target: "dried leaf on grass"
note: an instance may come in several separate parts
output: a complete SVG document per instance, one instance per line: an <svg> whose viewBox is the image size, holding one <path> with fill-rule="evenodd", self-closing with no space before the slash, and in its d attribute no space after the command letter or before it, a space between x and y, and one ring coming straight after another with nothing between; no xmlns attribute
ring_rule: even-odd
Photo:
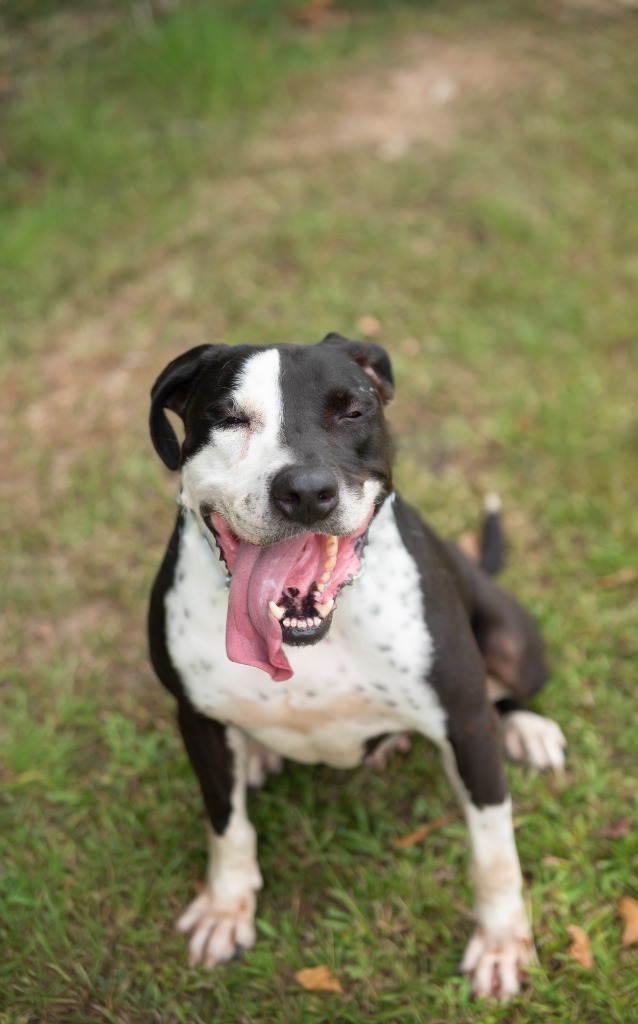
<svg viewBox="0 0 638 1024"><path fill-rule="evenodd" d="M357 322L357 330L365 337L377 337L381 332L381 323L375 316L368 314L363 314Z"/></svg>
<svg viewBox="0 0 638 1024"><path fill-rule="evenodd" d="M594 967L594 961L589 939L586 932L580 927L576 925L568 925L567 930L573 941L569 951L570 955L584 968L590 970Z"/></svg>
<svg viewBox="0 0 638 1024"><path fill-rule="evenodd" d="M313 28L321 27L329 21L333 13L332 8L333 5L332 0L309 0L306 3L291 10L290 15L295 22Z"/></svg>
<svg viewBox="0 0 638 1024"><path fill-rule="evenodd" d="M604 589L612 589L632 583L638 578L638 570L632 567L625 567L613 573L598 579L598 585Z"/></svg>
<svg viewBox="0 0 638 1024"><path fill-rule="evenodd" d="M296 980L301 984L303 988L309 991L330 991L340 993L343 991L340 983L332 974L327 966L323 965L316 967L303 969L295 973Z"/></svg>
<svg viewBox="0 0 638 1024"><path fill-rule="evenodd" d="M633 821L631 817L624 817L599 828L594 834L598 838L609 838L613 839L626 837L631 832Z"/></svg>
<svg viewBox="0 0 638 1024"><path fill-rule="evenodd" d="M625 897L620 901L618 909L625 923L622 938L622 944L624 948L638 941L638 901L629 897Z"/></svg>
<svg viewBox="0 0 638 1024"><path fill-rule="evenodd" d="M418 843L424 839L434 831L454 820L457 816L456 812L452 812L427 823L409 835L393 841L392 845L397 849L402 849L410 847Z"/></svg>

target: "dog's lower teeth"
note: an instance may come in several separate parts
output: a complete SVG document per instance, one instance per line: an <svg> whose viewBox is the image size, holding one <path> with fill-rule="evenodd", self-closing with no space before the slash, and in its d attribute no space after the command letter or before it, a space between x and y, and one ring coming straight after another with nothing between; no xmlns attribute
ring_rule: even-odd
<svg viewBox="0 0 638 1024"><path fill-rule="evenodd" d="M283 621L283 626L288 627L290 627L291 626L291 622L290 618L284 618Z"/></svg>
<svg viewBox="0 0 638 1024"><path fill-rule="evenodd" d="M312 621L315 627L317 627L321 625L322 620L319 616L315 616Z"/></svg>

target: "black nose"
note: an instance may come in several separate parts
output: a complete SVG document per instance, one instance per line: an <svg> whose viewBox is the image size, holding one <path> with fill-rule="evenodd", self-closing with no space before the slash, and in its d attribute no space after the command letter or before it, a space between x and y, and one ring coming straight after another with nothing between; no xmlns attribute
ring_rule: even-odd
<svg viewBox="0 0 638 1024"><path fill-rule="evenodd" d="M314 521L326 518L338 503L338 482L332 471L324 467L289 466L280 471L273 480L271 487L272 500L279 510L290 520L310 524Z"/></svg>

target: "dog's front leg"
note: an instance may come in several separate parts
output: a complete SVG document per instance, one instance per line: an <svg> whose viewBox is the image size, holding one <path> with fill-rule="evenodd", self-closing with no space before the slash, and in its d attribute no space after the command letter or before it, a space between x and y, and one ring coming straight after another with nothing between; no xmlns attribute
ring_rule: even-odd
<svg viewBox="0 0 638 1024"><path fill-rule="evenodd" d="M478 997L493 995L505 1001L517 993L526 968L534 961L535 951L523 899L521 871L513 831L511 803L507 790L496 713L486 705L478 715L451 734L449 745L444 748L444 764L460 796L469 829L472 859L472 873L475 892L475 911L476 927L461 964L461 971L469 975L473 994Z"/></svg>
<svg viewBox="0 0 638 1024"><path fill-rule="evenodd" d="M256 938L254 921L257 891L263 886L256 855L256 833L246 814L247 741L241 732L231 727L227 728L195 711L186 704L179 704L179 724L188 753L199 780L208 816L209 861L204 887L177 922L179 931L190 934L189 947L191 965L201 963L209 967L227 961L240 952L253 946Z"/></svg>

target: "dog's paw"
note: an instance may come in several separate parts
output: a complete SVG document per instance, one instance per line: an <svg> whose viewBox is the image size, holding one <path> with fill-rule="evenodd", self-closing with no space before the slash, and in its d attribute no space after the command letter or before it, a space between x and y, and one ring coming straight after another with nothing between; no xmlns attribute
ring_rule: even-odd
<svg viewBox="0 0 638 1024"><path fill-rule="evenodd" d="M227 962L242 952L253 947L256 940L255 923L256 893L249 889L241 896L232 898L220 896L206 888L189 906L177 922L177 930L189 935L189 962L191 966L201 964L210 968L218 964Z"/></svg>
<svg viewBox="0 0 638 1024"><path fill-rule="evenodd" d="M477 998L492 997L504 1003L519 993L526 969L536 963L536 955L532 938L526 923L518 928L512 929L509 934L491 934L481 927L477 928L466 949L460 968L461 972L469 976L473 996Z"/></svg>
<svg viewBox="0 0 638 1024"><path fill-rule="evenodd" d="M411 748L411 741L408 733L400 733L380 742L371 753L366 756L364 760L365 765L379 771L384 771L395 752L408 753Z"/></svg>
<svg viewBox="0 0 638 1024"><path fill-rule="evenodd" d="M502 719L505 750L510 760L526 763L540 770L553 770L559 772L564 769L566 740L558 724L552 720L529 711L522 710L507 713Z"/></svg>
<svg viewBox="0 0 638 1024"><path fill-rule="evenodd" d="M280 756L256 740L250 739L247 746L247 786L252 789L259 789L263 787L268 776L272 774L278 774L282 771L283 761Z"/></svg>

